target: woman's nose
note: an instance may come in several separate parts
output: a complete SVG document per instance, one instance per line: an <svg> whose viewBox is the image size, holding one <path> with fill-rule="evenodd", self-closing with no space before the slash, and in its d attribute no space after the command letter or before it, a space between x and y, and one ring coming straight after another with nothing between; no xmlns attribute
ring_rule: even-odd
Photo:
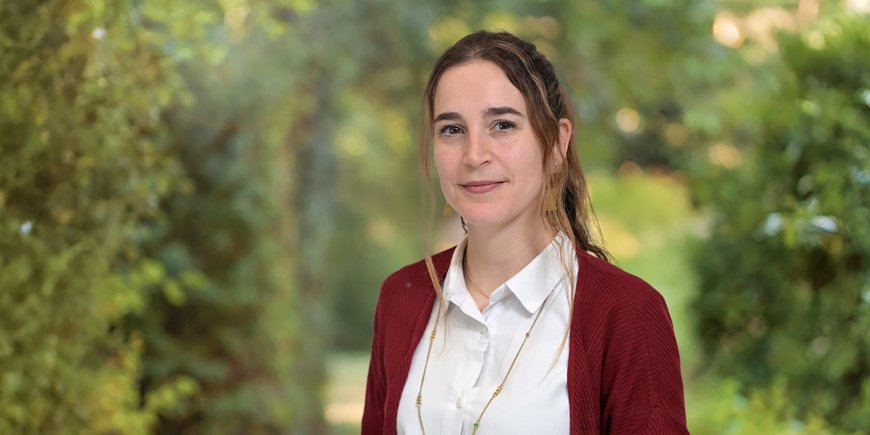
<svg viewBox="0 0 870 435"><path fill-rule="evenodd" d="M467 137L466 149L464 155L464 159L467 164L474 166L478 166L486 163L491 160L491 151L489 142L485 134L481 133L470 133Z"/></svg>

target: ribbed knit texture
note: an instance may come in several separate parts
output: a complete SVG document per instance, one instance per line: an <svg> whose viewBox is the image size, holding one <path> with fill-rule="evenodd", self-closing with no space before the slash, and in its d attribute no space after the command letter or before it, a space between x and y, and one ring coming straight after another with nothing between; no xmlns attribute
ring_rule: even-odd
<svg viewBox="0 0 870 435"><path fill-rule="evenodd" d="M687 434L678 350L666 304L658 292L642 280L578 249L579 269L569 341L568 390L572 434L608 433L617 434ZM374 334L362 426L362 435L395 434L397 409L415 349L423 335L435 301L435 293L424 262L420 261L401 269L388 277L382 285L375 315ZM437 273L443 279L448 269L453 249L432 256Z"/></svg>

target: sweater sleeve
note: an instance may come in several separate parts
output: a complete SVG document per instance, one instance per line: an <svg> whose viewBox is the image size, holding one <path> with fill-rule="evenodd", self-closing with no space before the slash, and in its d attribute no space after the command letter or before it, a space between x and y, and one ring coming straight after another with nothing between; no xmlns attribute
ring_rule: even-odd
<svg viewBox="0 0 870 435"><path fill-rule="evenodd" d="M652 434L687 434L679 356L671 319L664 300L659 293L638 278L639 282L631 283L631 291L623 292L620 302L614 307L606 334L602 368L602 430L612 434L633 433Z"/></svg>
<svg viewBox="0 0 870 435"><path fill-rule="evenodd" d="M361 426L361 435L375 435L383 433L384 417L385 412L386 380L383 357L383 338L380 301L375 313L374 330L369 368L367 378L364 408Z"/></svg>

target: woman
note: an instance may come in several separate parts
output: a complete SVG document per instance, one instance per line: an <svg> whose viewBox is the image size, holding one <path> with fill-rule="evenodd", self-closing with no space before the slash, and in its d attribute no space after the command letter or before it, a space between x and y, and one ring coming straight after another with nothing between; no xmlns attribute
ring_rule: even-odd
<svg viewBox="0 0 870 435"><path fill-rule="evenodd" d="M455 247L401 269L384 280L378 302L362 429L362 434L444 434L687 433L678 353L671 321L662 297L645 282L609 264L607 252L591 236L587 188L573 146L573 122L568 97L556 78L550 63L533 45L510 34L480 31L464 37L442 55L433 68L425 91L420 149L421 170L430 181L430 150L448 207L460 215L468 235Z"/></svg>

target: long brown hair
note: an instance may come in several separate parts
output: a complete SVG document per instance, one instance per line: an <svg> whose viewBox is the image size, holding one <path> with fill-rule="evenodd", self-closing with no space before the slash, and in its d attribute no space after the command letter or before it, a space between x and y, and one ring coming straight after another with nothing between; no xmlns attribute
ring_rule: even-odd
<svg viewBox="0 0 870 435"><path fill-rule="evenodd" d="M443 303L440 281L436 274L429 250L429 242L435 205L434 183L431 176L430 151L433 134L434 98L440 78L446 70L476 60L488 61L498 66L524 97L532 128L541 148L546 177L540 211L545 221L557 234L563 232L576 247L590 252L602 259L610 262L610 255L599 242L600 230L591 207L587 186L578 158L573 148L574 142L573 133L569 141L567 155L557 170L547 170L547 162L552 161L559 137L559 120L567 119L573 123L573 113L568 95L557 79L552 65L535 45L506 32L477 31L462 38L443 53L432 68L423 96L419 142L418 146L420 171L425 191L424 200L425 217L424 240L427 267L440 302Z"/></svg>

